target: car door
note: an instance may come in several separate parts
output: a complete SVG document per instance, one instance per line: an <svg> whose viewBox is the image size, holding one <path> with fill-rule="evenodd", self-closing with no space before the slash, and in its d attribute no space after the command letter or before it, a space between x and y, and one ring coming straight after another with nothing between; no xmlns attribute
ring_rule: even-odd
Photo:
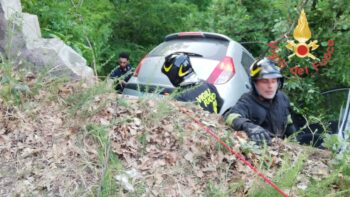
<svg viewBox="0 0 350 197"><path fill-rule="evenodd" d="M348 93L347 100L345 108L341 110L340 119L339 117L340 123L340 125L338 135L340 139L340 140L344 140L349 138L350 130L350 90L348 90Z"/></svg>

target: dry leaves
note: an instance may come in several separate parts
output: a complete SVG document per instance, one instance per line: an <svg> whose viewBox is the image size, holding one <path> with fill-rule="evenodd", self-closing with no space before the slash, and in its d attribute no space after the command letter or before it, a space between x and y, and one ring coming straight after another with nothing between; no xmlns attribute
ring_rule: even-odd
<svg viewBox="0 0 350 197"><path fill-rule="evenodd" d="M50 196L54 195L65 196L81 195L80 191L85 191L84 195L94 195L94 187L99 184L101 172L98 156L99 142L90 137L84 130L84 126L88 123L93 123L108 129L108 135L111 142L111 152L117 155L123 164L125 171L113 175L115 182L122 188L125 193L136 191L138 187L145 187L144 196L203 196L208 188L208 183L216 185L223 190L228 191L231 184L240 182L244 184L229 194L241 196L251 187L256 177L254 172L223 147L218 145L215 139L208 134L185 113L189 114L208 127L221 138L227 138L225 131L229 130L223 123L219 116L205 112L200 109L191 105L179 103L174 104L169 103L171 110L160 117L153 114L164 111L158 103L163 101L159 99L144 100L130 99L126 100L127 106L118 104L118 100L128 99L119 95L111 94L95 96L91 110L96 110L99 104L111 100L99 113L91 117L85 122L78 122L67 115L61 102L48 102L46 92L41 92L37 98L41 103L37 104L35 110L24 112L15 109L9 110L1 104L0 123L0 155L1 164L0 188L12 188L6 194L13 194L24 195L28 194ZM304 147L287 144L280 140L274 140L273 144L263 155L258 149L245 152L244 157L256 166L263 166L268 176L273 177L281 166L283 154L287 154L295 160ZM298 178L297 188L303 190L307 188L309 179L321 179L329 175L328 160L330 156L319 157L316 152L306 161L304 169ZM233 132L230 137L232 149L240 153L243 149L242 145L250 142L244 132ZM69 84L59 88L58 96L65 97L75 91L75 85ZM34 80L31 76L27 80Z"/></svg>

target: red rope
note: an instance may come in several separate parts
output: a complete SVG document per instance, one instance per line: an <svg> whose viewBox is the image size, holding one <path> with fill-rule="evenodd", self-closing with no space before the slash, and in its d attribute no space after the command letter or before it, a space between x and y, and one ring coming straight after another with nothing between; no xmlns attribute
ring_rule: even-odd
<svg viewBox="0 0 350 197"><path fill-rule="evenodd" d="M257 169L250 163L240 154L236 152L225 143L218 137L212 132L211 132L209 128L207 127L202 123L191 116L187 111L183 110L181 111L183 111L201 127L208 133L212 136L219 142L224 146L240 160L262 178L265 182L269 184L284 197L288 197L288 195L276 185L268 178Z"/></svg>

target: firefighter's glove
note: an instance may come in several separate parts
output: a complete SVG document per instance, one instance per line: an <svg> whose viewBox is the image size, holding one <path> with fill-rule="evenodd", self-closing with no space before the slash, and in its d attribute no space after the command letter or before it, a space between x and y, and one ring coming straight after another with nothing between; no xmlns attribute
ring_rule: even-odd
<svg viewBox="0 0 350 197"><path fill-rule="evenodd" d="M246 131L248 135L251 140L256 142L259 145L264 143L265 141L267 145L270 145L271 143L271 138L269 135L268 131L261 127L252 123L247 122L244 126L244 130Z"/></svg>

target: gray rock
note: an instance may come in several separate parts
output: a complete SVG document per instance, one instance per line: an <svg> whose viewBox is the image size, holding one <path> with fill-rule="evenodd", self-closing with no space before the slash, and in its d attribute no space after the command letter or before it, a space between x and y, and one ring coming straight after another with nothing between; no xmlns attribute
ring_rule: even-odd
<svg viewBox="0 0 350 197"><path fill-rule="evenodd" d="M93 83L95 79L93 71L87 64L87 62L83 57L62 41L58 39L45 39L41 37L40 27L37 16L22 12L20 0L0 0L0 53L7 58L19 65L25 61L25 65L33 65L35 69L40 69L45 68L49 70L48 74L59 77L64 76L70 77L72 79L86 79L89 83Z"/></svg>

